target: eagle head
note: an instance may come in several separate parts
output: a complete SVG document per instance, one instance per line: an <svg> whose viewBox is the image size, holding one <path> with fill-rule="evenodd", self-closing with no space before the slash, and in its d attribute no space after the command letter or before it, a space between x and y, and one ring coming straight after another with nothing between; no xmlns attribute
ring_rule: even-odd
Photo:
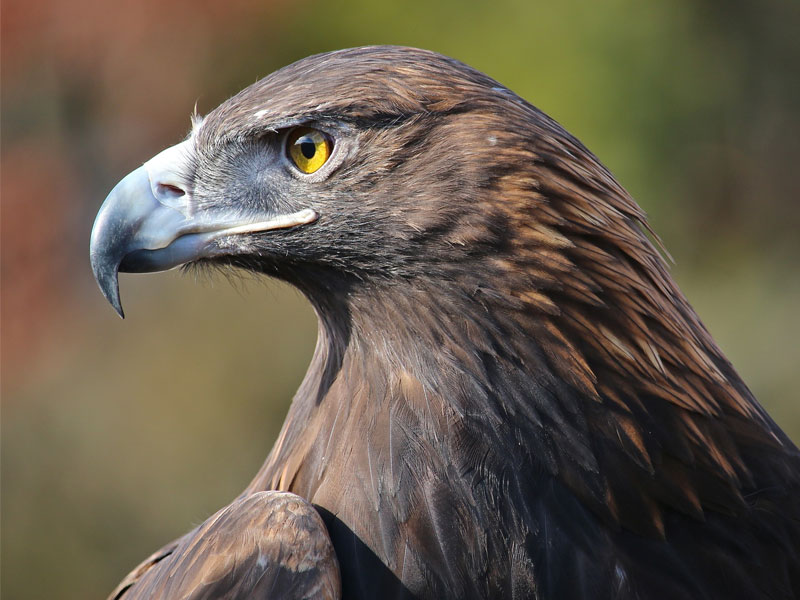
<svg viewBox="0 0 800 600"><path fill-rule="evenodd" d="M487 76L459 62L431 52L406 48L381 47L352 49L310 57L278 71L239 93L203 118L195 117L187 139L155 156L122 180L109 195L95 220L90 249L93 270L103 292L122 316L116 273L158 271L197 261L237 266L283 278L300 287L316 303L367 284L372 289L412 281L484 287L474 276L476 265L528 280L515 266L498 259L540 239L542 246L563 246L569 242L550 226L554 216L536 208L546 203L540 170L555 162L566 171L581 169L586 160L597 166L602 185L617 186L588 152L552 120ZM533 220L527 230L518 227L522 210Z"/></svg>

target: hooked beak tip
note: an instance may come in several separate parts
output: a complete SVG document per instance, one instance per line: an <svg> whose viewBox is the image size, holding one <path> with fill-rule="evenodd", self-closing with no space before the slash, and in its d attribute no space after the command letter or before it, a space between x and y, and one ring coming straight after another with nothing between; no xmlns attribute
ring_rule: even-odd
<svg viewBox="0 0 800 600"><path fill-rule="evenodd" d="M119 290L118 273L118 266L102 259L98 254L92 252L91 259L91 264L94 275L100 289L106 299L112 306L117 314L124 320L124 312L121 305Z"/></svg>

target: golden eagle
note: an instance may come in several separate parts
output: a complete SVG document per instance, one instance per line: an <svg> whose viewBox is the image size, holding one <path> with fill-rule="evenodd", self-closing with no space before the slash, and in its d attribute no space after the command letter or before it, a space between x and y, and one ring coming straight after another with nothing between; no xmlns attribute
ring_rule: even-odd
<svg viewBox="0 0 800 600"><path fill-rule="evenodd" d="M312 56L267 76L195 122L189 137L136 169L114 188L97 216L91 240L91 262L100 287L121 315L117 273L157 271L198 261L278 277L303 291L320 319L317 348L274 447L257 476L237 500L139 566L112 595L116 598L352 598L725 599L793 598L800 594L800 452L753 398L670 277L641 209L592 154L552 119L489 77L451 58L406 47L367 47Z"/></svg>

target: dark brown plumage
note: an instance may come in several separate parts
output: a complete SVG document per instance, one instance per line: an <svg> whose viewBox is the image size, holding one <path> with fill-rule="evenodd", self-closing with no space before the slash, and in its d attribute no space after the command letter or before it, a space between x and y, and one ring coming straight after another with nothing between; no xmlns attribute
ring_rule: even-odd
<svg viewBox="0 0 800 600"><path fill-rule="evenodd" d="M197 121L187 141L128 176L107 200L93 231L92 262L102 289L119 310L116 270L149 271L191 262L238 267L288 280L306 294L320 317L319 339L312 363L268 460L239 500L225 510L232 516L262 490L289 490L312 504L321 513L341 570L343 598L794 598L800 591L800 454L764 412L706 331L670 277L641 210L592 154L551 119L488 77L454 60L416 49L381 47L347 50L305 59L258 82ZM170 597L163 577L189 577L187 565L205 565L223 520L211 521L175 543L162 561L145 563L117 598ZM286 138L298 125L324 132L334 149L320 170L305 175L287 158ZM229 573L231 597L252 597L239 582L253 576L246 560ZM249 504L246 519L270 521L272 507ZM250 552L234 536L225 542L229 552ZM273 597L295 597L287 588L273 588Z"/></svg>

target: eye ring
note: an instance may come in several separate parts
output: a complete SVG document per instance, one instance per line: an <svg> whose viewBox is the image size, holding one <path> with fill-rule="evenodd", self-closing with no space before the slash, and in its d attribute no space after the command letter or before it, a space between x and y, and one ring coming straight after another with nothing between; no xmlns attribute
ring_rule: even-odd
<svg viewBox="0 0 800 600"><path fill-rule="evenodd" d="M311 174L319 170L329 159L333 151L333 143L330 137L324 132L314 128L301 126L291 130L286 139L286 154L291 163L303 174Z"/></svg>

